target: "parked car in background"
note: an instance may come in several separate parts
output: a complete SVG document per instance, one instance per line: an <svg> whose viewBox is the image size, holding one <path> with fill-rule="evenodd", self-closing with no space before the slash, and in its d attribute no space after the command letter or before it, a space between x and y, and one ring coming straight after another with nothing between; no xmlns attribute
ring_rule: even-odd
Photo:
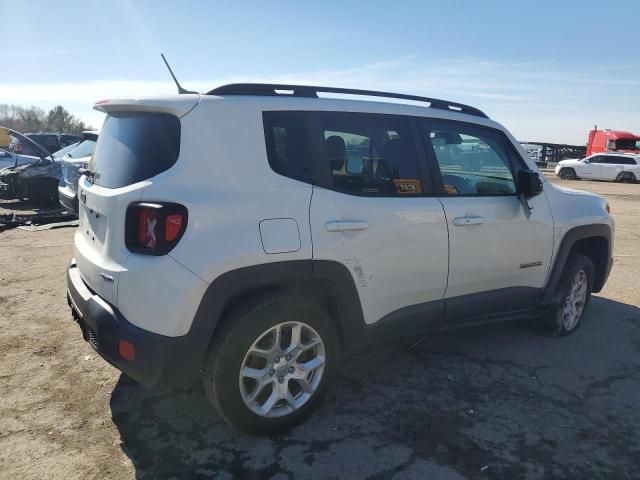
<svg viewBox="0 0 640 480"><path fill-rule="evenodd" d="M8 131L5 127L0 127L0 149L7 150L8 150L11 143L11 138Z"/></svg>
<svg viewBox="0 0 640 480"><path fill-rule="evenodd" d="M640 154L617 153L613 152L611 153L601 153L589 156L581 160L573 159L560 161L555 168L555 173L561 178L567 180L587 179L600 180L623 182L636 182L640 177Z"/></svg>
<svg viewBox="0 0 640 480"><path fill-rule="evenodd" d="M0 170L0 197L7 198L29 199L33 201L42 202L57 201L58 196L57 187L61 177L61 169L60 162L55 159L48 150L30 138L11 129L7 129L12 139L19 143L30 151L37 154L32 157L34 161L28 163L15 165L15 158L14 165ZM18 158L25 156L18 154ZM17 152L9 152L15 155Z"/></svg>
<svg viewBox="0 0 640 480"><path fill-rule="evenodd" d="M23 135L45 148L48 152L52 154L73 143L77 143L83 139L76 135L63 134L59 133L53 133L40 132L36 133L28 133ZM38 155L38 151L31 145L28 142L26 143L17 138L13 138L10 145L9 149L16 153L30 155Z"/></svg>
<svg viewBox="0 0 640 480"><path fill-rule="evenodd" d="M86 168L95 148L99 132L97 131L83 132L83 140L73 149L66 154L61 160L62 177L58 189L59 201L64 208L71 213L77 215L78 211L78 200L77 193L78 181L81 175L80 169Z"/></svg>
<svg viewBox="0 0 640 480"><path fill-rule="evenodd" d="M77 146L78 146L79 142L75 142L55 152L52 156L56 159L62 159L63 157Z"/></svg>

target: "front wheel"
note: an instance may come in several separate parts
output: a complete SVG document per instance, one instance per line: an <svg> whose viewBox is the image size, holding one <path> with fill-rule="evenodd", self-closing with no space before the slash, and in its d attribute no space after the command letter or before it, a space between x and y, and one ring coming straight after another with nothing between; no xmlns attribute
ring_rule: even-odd
<svg viewBox="0 0 640 480"><path fill-rule="evenodd" d="M558 293L551 312L539 321L539 326L544 332L553 336L563 336L573 333L579 326L592 291L595 270L592 262L587 256L580 254L575 254L570 257L564 270L558 286Z"/></svg>
<svg viewBox="0 0 640 480"><path fill-rule="evenodd" d="M575 170L571 168L563 168L559 173L560 178L564 180L573 180L577 179L577 176Z"/></svg>
<svg viewBox="0 0 640 480"><path fill-rule="evenodd" d="M287 430L304 419L319 404L327 390L339 355L338 340L330 318L318 304L303 297L278 296L260 300L232 313L225 318L223 328L211 347L203 369L203 385L208 398L226 422L248 433L275 433Z"/></svg>

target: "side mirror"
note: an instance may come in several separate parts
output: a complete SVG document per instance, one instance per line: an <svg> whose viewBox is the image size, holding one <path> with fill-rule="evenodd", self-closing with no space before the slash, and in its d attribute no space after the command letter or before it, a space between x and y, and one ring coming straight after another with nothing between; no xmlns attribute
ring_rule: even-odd
<svg viewBox="0 0 640 480"><path fill-rule="evenodd" d="M518 172L517 181L518 193L522 194L527 198L535 196L541 193L543 188L542 185L542 181L541 181L538 173L530 170L522 170Z"/></svg>
<svg viewBox="0 0 640 480"><path fill-rule="evenodd" d="M361 175L364 170L364 162L362 158L348 158L345 164L345 169L348 174L355 175Z"/></svg>

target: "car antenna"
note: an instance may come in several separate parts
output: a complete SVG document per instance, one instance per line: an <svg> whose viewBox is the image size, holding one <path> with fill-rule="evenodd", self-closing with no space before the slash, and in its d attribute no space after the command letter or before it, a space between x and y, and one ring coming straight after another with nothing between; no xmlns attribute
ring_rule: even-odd
<svg viewBox="0 0 640 480"><path fill-rule="evenodd" d="M187 90L182 87L179 83L164 55L165 54L161 53L161 56L164 62L178 89L178 93L181 94L196 94L199 92L189 91Z"/></svg>

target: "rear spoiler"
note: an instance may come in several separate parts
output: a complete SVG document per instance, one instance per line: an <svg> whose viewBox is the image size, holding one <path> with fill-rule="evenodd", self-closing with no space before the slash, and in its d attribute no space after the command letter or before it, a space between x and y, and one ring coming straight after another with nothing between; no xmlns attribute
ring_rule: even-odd
<svg viewBox="0 0 640 480"><path fill-rule="evenodd" d="M202 97L198 94L183 94L178 96L175 95L166 97L152 98L128 99L114 99L100 100L96 102L93 108L98 111L105 113L115 112L132 111L162 113L166 113L174 115L180 118L190 112L199 102Z"/></svg>

